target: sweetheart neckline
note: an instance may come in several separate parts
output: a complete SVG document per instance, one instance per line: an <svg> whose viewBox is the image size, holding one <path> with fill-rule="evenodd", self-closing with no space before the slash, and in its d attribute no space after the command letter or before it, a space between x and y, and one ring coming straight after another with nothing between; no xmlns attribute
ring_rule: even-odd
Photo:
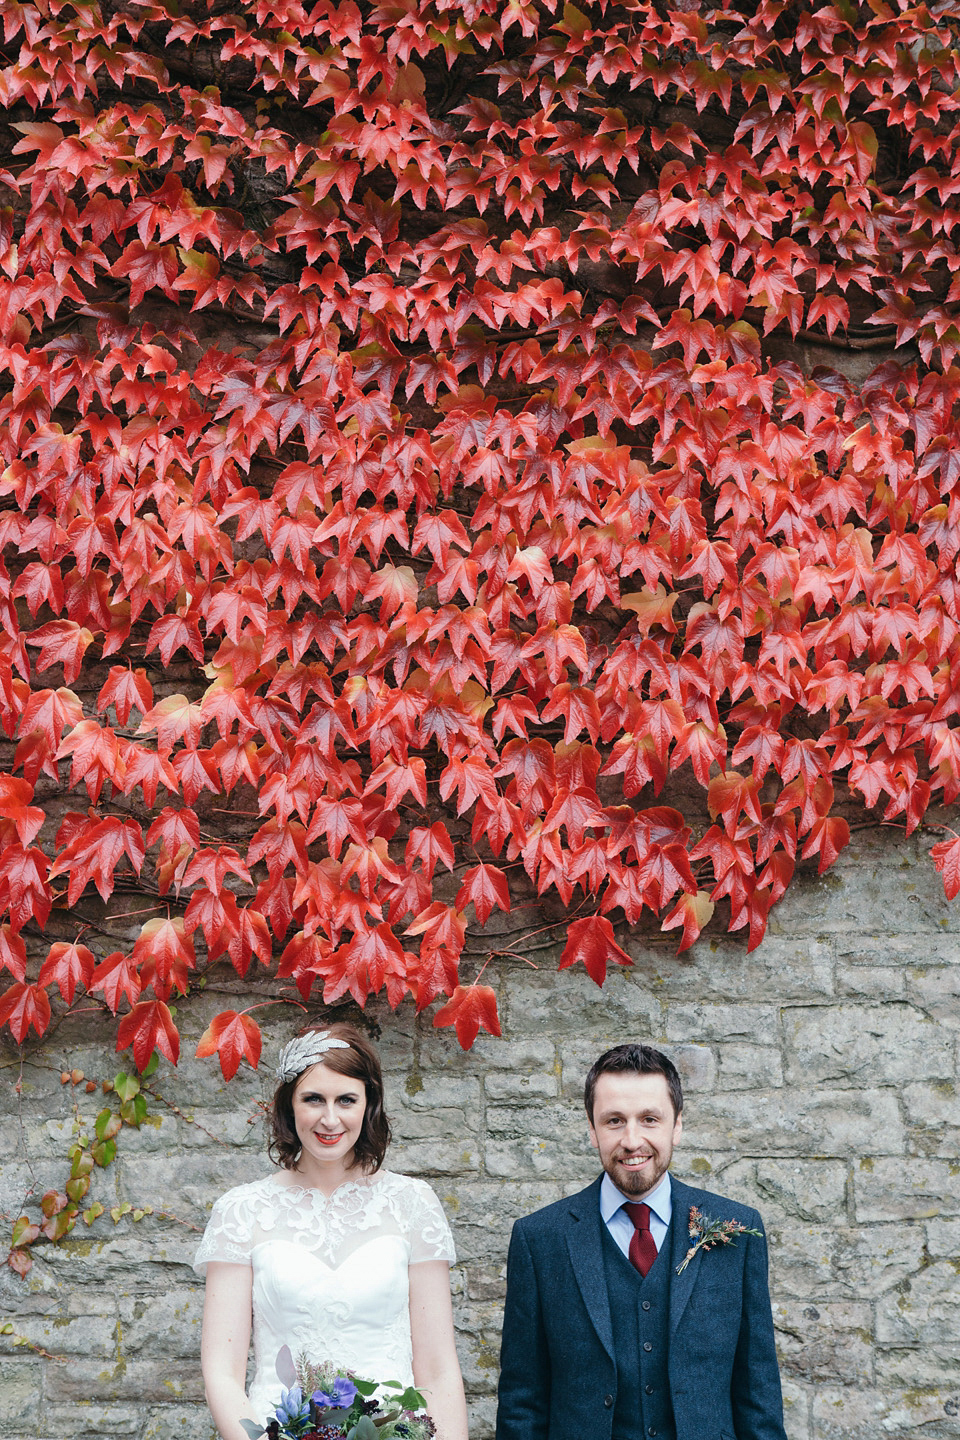
<svg viewBox="0 0 960 1440"><path fill-rule="evenodd" d="M252 1248L251 1254L268 1245L283 1245L294 1249L301 1258L305 1256L314 1260L331 1273L336 1273L358 1254L371 1245L383 1241L400 1242L401 1246L407 1245L401 1234L381 1234L368 1237L353 1247L343 1259L336 1263L332 1263L322 1258L320 1254L295 1241L283 1236L273 1236L258 1242Z"/></svg>

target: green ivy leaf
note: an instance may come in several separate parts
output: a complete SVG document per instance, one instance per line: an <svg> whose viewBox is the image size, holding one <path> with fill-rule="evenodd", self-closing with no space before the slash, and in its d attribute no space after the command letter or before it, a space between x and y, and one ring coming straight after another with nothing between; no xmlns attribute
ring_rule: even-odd
<svg viewBox="0 0 960 1440"><path fill-rule="evenodd" d="M114 1140L110 1139L99 1142L91 1148L91 1152L97 1165L104 1169L110 1165L116 1156L116 1144Z"/></svg>
<svg viewBox="0 0 960 1440"><path fill-rule="evenodd" d="M66 1184L66 1193L70 1201L77 1204L84 1198L90 1187L90 1178L87 1174L69 1179Z"/></svg>
<svg viewBox="0 0 960 1440"><path fill-rule="evenodd" d="M31 1244L40 1235L40 1228L26 1216L22 1215L14 1223L12 1231L12 1244L14 1248Z"/></svg>
<svg viewBox="0 0 960 1440"><path fill-rule="evenodd" d="M98 1114L95 1124L95 1130L99 1141L110 1141L118 1133L122 1126L122 1120L106 1107Z"/></svg>
<svg viewBox="0 0 960 1440"><path fill-rule="evenodd" d="M138 1128L146 1117L147 1113L147 1104L145 1099L141 1094L136 1094L131 1099L127 1100L121 1105L120 1115L123 1122L134 1127Z"/></svg>
<svg viewBox="0 0 960 1440"><path fill-rule="evenodd" d="M136 1077L120 1071L113 1080L113 1088L122 1102L126 1102L133 1099L140 1091L140 1081Z"/></svg>
<svg viewBox="0 0 960 1440"><path fill-rule="evenodd" d="M90 1174L94 1165L93 1156L86 1150L75 1146L70 1150L71 1168L70 1179L74 1180Z"/></svg>

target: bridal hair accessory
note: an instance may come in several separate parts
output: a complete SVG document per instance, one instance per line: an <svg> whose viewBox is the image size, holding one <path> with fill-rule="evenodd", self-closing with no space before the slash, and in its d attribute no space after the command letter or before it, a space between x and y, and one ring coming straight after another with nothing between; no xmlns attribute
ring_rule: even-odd
<svg viewBox="0 0 960 1440"><path fill-rule="evenodd" d="M331 1036L328 1031L315 1031L296 1037L286 1044L280 1054L277 1068L275 1073L278 1081L285 1083L294 1078L310 1066L322 1060L323 1055L328 1051L335 1048L351 1048L348 1041Z"/></svg>
<svg viewBox="0 0 960 1440"><path fill-rule="evenodd" d="M741 1222L732 1219L726 1220L714 1220L704 1214L694 1205L689 1212L688 1232L692 1243L676 1272L678 1275L682 1274L699 1250L708 1251L716 1245L728 1245L734 1243L734 1237L743 1234L762 1237L762 1231L744 1226Z"/></svg>

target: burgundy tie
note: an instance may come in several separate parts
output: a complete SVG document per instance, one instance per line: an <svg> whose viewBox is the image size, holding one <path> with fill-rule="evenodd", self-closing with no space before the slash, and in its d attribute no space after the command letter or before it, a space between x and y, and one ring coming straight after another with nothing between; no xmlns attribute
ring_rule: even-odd
<svg viewBox="0 0 960 1440"><path fill-rule="evenodd" d="M623 1206L634 1226L634 1232L629 1245L629 1259L641 1276L645 1277L657 1258L657 1247L649 1226L650 1208L646 1203L627 1202Z"/></svg>

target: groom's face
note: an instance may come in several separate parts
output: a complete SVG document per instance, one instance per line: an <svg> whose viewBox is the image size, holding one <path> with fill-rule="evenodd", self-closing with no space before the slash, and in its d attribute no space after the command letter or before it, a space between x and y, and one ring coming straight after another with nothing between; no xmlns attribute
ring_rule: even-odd
<svg viewBox="0 0 960 1440"><path fill-rule="evenodd" d="M589 1140L597 1150L604 1169L618 1189L630 1196L642 1196L653 1189L668 1169L674 1146L681 1134L682 1118L675 1114L666 1080L662 1075L630 1072L602 1073L597 1079Z"/></svg>

